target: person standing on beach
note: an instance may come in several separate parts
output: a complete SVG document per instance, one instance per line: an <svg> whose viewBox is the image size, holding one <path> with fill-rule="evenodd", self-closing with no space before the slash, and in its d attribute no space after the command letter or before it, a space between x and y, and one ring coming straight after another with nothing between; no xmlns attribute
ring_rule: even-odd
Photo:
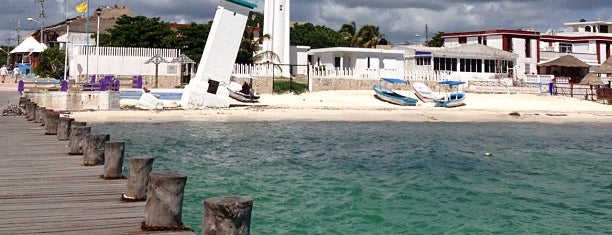
<svg viewBox="0 0 612 235"><path fill-rule="evenodd" d="M7 75L8 77L8 70L6 66L7 65L3 65L0 69L0 75L2 78L2 83L4 83L6 78Z"/></svg>
<svg viewBox="0 0 612 235"><path fill-rule="evenodd" d="M13 75L15 79L15 83L17 83L19 75L20 75L20 69L17 67L16 66L13 70Z"/></svg>

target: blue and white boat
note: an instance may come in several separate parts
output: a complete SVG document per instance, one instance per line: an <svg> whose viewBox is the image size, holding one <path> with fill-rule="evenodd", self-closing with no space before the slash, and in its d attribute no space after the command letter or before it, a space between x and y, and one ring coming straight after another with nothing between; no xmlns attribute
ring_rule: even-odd
<svg viewBox="0 0 612 235"><path fill-rule="evenodd" d="M465 105L464 100L466 96L464 92L459 90L459 86L465 83L466 82L458 81L443 81L438 83L441 85L448 85L450 88L451 92L444 96L436 99L434 100L436 108L437 107L445 107L449 108L452 107L456 107ZM456 88L455 92L452 88Z"/></svg>
<svg viewBox="0 0 612 235"><path fill-rule="evenodd" d="M415 106L418 101L417 99L411 98L397 93L383 85L383 82L387 83L396 84L404 84L408 83L404 80L395 78L381 78L381 81L373 86L373 90L375 91L376 95L375 95L378 99L394 104L406 106Z"/></svg>

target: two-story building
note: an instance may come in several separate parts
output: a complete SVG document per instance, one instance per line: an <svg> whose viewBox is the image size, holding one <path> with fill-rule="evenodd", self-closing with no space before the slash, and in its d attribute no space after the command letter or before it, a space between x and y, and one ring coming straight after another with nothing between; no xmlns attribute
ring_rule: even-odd
<svg viewBox="0 0 612 235"><path fill-rule="evenodd" d="M590 65L589 71L593 73L612 53L612 22L600 21L589 21L581 20L577 22L564 23L565 29L559 32L549 30L543 34L533 30L505 30L501 29L493 30L459 32L445 33L443 36L445 47L461 44L478 43L513 53L517 55L516 63L514 70L517 78L522 79L527 74L542 73L543 71L537 65L569 54Z"/></svg>

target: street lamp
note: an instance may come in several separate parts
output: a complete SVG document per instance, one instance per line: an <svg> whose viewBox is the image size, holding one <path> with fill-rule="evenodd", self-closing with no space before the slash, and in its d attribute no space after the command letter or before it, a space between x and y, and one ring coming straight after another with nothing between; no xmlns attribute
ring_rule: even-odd
<svg viewBox="0 0 612 235"><path fill-rule="evenodd" d="M40 21L36 20L31 17L28 17L27 20L30 21L36 22L40 24L41 25L40 32L40 39L41 43L45 44L44 43L44 24Z"/></svg>
<svg viewBox="0 0 612 235"><path fill-rule="evenodd" d="M96 79L98 79L99 73L99 42L100 24L100 16L102 12L102 8L98 7L96 10L97 18L97 24L96 43Z"/></svg>
<svg viewBox="0 0 612 235"><path fill-rule="evenodd" d="M68 57L68 44L70 40L70 23L73 21L69 19L69 20L66 21L67 29L66 40L65 45L65 49L64 74L64 80L68 80L67 77L67 71L68 65L67 67Z"/></svg>

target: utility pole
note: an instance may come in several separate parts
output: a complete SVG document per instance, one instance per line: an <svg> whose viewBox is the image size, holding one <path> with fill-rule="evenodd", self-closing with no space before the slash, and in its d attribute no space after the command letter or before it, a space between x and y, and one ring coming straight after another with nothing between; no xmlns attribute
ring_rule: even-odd
<svg viewBox="0 0 612 235"><path fill-rule="evenodd" d="M40 35L41 43L45 44L44 43L44 27L45 17L44 4L45 0L34 0L35 3L40 3L41 7L40 16L40 20L41 28Z"/></svg>
<svg viewBox="0 0 612 235"><path fill-rule="evenodd" d="M428 26L429 25L425 24L425 32L426 42L430 41L429 40L428 35Z"/></svg>
<svg viewBox="0 0 612 235"><path fill-rule="evenodd" d="M15 36L17 37L16 46L18 46L20 42L20 21L21 20L17 19L17 23L16 32L17 35Z"/></svg>

